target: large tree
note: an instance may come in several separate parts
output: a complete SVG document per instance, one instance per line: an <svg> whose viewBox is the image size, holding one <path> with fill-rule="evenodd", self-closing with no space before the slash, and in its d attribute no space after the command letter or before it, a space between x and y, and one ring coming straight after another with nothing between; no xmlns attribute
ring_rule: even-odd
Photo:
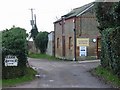
<svg viewBox="0 0 120 90"><path fill-rule="evenodd" d="M37 47L38 48L40 48L38 49L42 52L40 53L45 53L47 48L48 40L48 32L39 32L35 39L35 43Z"/></svg>

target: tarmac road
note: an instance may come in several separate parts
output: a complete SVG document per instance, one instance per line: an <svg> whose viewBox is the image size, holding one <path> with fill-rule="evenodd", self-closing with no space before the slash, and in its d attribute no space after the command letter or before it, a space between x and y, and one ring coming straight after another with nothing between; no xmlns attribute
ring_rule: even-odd
<svg viewBox="0 0 120 90"><path fill-rule="evenodd" d="M29 58L29 63L33 68L37 70L39 75L38 75L39 77L35 80L31 82L27 83L22 84L24 85L19 85L14 88L110 88L112 87L108 85L101 81L95 77L92 76L88 71L93 68L98 66L99 65L99 61L93 62L82 62L78 61L80 62L70 61L50 61L46 60L36 59Z"/></svg>

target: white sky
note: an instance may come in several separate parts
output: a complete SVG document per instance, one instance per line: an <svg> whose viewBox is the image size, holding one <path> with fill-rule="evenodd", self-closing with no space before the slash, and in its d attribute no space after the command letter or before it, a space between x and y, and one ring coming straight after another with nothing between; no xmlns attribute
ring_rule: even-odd
<svg viewBox="0 0 120 90"><path fill-rule="evenodd" d="M34 8L34 14L36 14L38 30L41 31L46 31L51 32L49 31L54 31L54 27L53 22L54 22L63 15L68 13L69 12L73 9L81 6L94 1L95 0L0 0L0 30L9 29L14 25L18 27L24 28L28 31L26 32L30 32L31 28L32 28L30 24L31 16L31 11L28 9L33 8Z"/></svg>

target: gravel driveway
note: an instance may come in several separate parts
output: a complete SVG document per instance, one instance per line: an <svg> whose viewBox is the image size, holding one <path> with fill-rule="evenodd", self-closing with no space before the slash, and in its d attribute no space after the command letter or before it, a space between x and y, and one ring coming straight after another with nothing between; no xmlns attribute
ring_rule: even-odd
<svg viewBox="0 0 120 90"><path fill-rule="evenodd" d="M110 86L101 81L100 81L95 77L92 76L88 71L93 68L99 65L99 62L82 62L78 61L80 62L70 61L50 61L46 60L36 59L29 58L29 63L33 68L37 70L40 76L41 77L39 77L35 80L31 82L16 86L16 88L110 88Z"/></svg>

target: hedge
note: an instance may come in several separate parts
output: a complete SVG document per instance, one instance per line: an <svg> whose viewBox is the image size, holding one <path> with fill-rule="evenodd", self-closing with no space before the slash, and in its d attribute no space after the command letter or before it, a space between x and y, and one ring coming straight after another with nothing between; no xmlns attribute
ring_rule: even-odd
<svg viewBox="0 0 120 90"><path fill-rule="evenodd" d="M101 36L102 36L101 39L101 47L102 45L101 50L101 65L106 68L111 69L109 70L113 71L113 73L118 75L120 78L120 27L115 27L117 28L108 28L102 31Z"/></svg>
<svg viewBox="0 0 120 90"><path fill-rule="evenodd" d="M26 37L27 33L26 35L26 30L18 27L15 27L11 28L12 29L2 31L2 79L8 79L15 78L19 77L24 76L26 71L25 71L27 59L27 48ZM9 66L5 67L4 61L6 56L8 55L13 55L17 56L18 60L18 66Z"/></svg>

